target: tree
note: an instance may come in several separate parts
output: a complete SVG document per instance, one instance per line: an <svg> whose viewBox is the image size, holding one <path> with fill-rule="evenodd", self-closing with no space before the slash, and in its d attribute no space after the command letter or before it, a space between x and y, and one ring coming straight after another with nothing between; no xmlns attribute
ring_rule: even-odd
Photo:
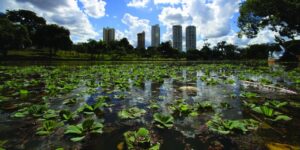
<svg viewBox="0 0 300 150"><path fill-rule="evenodd" d="M4 56L6 55L8 50L24 48L32 42L30 41L27 29L22 25L14 24L5 18L0 18L0 51Z"/></svg>
<svg viewBox="0 0 300 150"><path fill-rule="evenodd" d="M241 4L240 9L240 16L238 20L238 25L241 30L240 36L244 34L251 38L255 37L259 31L259 30L269 26L273 30L279 32L281 36L287 36L291 38L295 37L295 36L299 35L300 29L300 16L298 15L300 11L300 0L246 0Z"/></svg>
<svg viewBox="0 0 300 150"><path fill-rule="evenodd" d="M129 42L127 38L124 38L119 41L119 46L123 48L124 48L127 53L132 53L134 48Z"/></svg>
<svg viewBox="0 0 300 150"><path fill-rule="evenodd" d="M212 49L210 47L211 44L206 42L206 40L203 41L205 41L204 44L204 45L200 51L202 53L202 57L204 60L208 60L212 59L213 53Z"/></svg>
<svg viewBox="0 0 300 150"><path fill-rule="evenodd" d="M223 41L216 44L218 45L214 47L215 52L218 53L219 53L219 57L225 59L234 59L235 57L235 51L237 50L237 46L236 46L232 44L227 44L226 41Z"/></svg>
<svg viewBox="0 0 300 150"><path fill-rule="evenodd" d="M35 36L36 33L38 29L45 25L46 25L46 20L42 17L37 16L36 13L33 12L28 10L9 10L6 12L6 16L11 22L20 24L25 26L27 29L29 33L30 38L34 46L35 44L36 46L37 40L39 40L39 37Z"/></svg>
<svg viewBox="0 0 300 150"><path fill-rule="evenodd" d="M186 58L189 60L197 60L201 59L202 55L203 56L202 52L196 49L191 49L189 50L188 50L186 54Z"/></svg>
<svg viewBox="0 0 300 150"><path fill-rule="evenodd" d="M72 42L70 38L70 34L69 30L68 30L63 27L54 24L52 25L45 25L41 27L37 30L35 35L38 40L37 41L37 45L42 48L49 48L49 53L51 58L53 54L54 53L59 49L67 50L67 49L71 48L72 44Z"/></svg>
<svg viewBox="0 0 300 150"><path fill-rule="evenodd" d="M180 55L178 50L173 48L170 43L171 42L162 42L158 48L157 48L160 53L163 57L170 58L176 58L180 56L178 55Z"/></svg>
<svg viewBox="0 0 300 150"><path fill-rule="evenodd" d="M90 59L93 60L94 59L94 55L98 53L99 51L98 42L96 40L90 39L89 38L87 45L87 50L89 54L90 52Z"/></svg>

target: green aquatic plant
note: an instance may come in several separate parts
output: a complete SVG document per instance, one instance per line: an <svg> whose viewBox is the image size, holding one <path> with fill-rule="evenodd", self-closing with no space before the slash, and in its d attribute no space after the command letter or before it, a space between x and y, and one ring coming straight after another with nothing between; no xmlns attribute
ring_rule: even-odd
<svg viewBox="0 0 300 150"><path fill-rule="evenodd" d="M288 121L292 120L292 118L279 112L274 110L274 109L267 106L268 105L257 106L257 105L253 103L249 103L244 101L244 105L248 107L253 111L259 114L262 114L263 115L272 121Z"/></svg>
<svg viewBox="0 0 300 150"><path fill-rule="evenodd" d="M157 103L151 102L149 106L148 107L149 109L158 110L160 107Z"/></svg>
<svg viewBox="0 0 300 150"><path fill-rule="evenodd" d="M28 92L30 91L26 90L23 89L19 91L19 94L22 96L26 96L30 93Z"/></svg>
<svg viewBox="0 0 300 150"><path fill-rule="evenodd" d="M62 120L66 121L70 121L75 120L78 116L75 111L73 114L70 110L62 110L59 112L59 116L60 116Z"/></svg>
<svg viewBox="0 0 300 150"><path fill-rule="evenodd" d="M207 122L206 124L211 131L221 134L232 134L238 132L245 134L249 131L253 130L257 130L259 126L259 122L256 121L252 119L236 120L224 120L219 116L221 115L215 114L212 119Z"/></svg>
<svg viewBox="0 0 300 150"><path fill-rule="evenodd" d="M198 111L208 111L213 110L213 107L212 102L208 101L202 101L204 102L200 102L195 105L195 107L196 107Z"/></svg>
<svg viewBox="0 0 300 150"><path fill-rule="evenodd" d="M300 108L300 103L296 102L289 102L289 105L296 108Z"/></svg>
<svg viewBox="0 0 300 150"><path fill-rule="evenodd" d="M160 128L164 129L165 128L169 129L173 127L174 121L174 120L173 116L169 115L165 115L160 113L155 113L153 116L154 120L154 124L159 128Z"/></svg>
<svg viewBox="0 0 300 150"><path fill-rule="evenodd" d="M126 142L127 147L129 150L140 149L158 150L159 150L160 145L161 144L157 142L155 143L151 140L150 131L145 128L139 128L138 131L128 131L123 134L125 139L125 144Z"/></svg>
<svg viewBox="0 0 300 150"><path fill-rule="evenodd" d="M271 106L276 108L280 108L285 106L288 105L288 102L282 102L274 100L270 100L272 101L268 101L263 104L266 106Z"/></svg>
<svg viewBox="0 0 300 150"><path fill-rule="evenodd" d="M94 113L98 111L100 111L101 108L108 106L108 104L104 102L106 101L102 99L100 100L99 100L95 103L91 105L90 105L86 103L83 103L85 104L76 111L80 112L84 112L82 113L89 115Z"/></svg>
<svg viewBox="0 0 300 150"><path fill-rule="evenodd" d="M3 102L5 102L9 100L9 98L4 96L1 96L0 94L0 103Z"/></svg>
<svg viewBox="0 0 300 150"><path fill-rule="evenodd" d="M5 140L0 140L0 150L5 150L4 145L9 141Z"/></svg>
<svg viewBox="0 0 300 150"><path fill-rule="evenodd" d="M43 116L43 115L48 109L48 105L31 105L33 106L26 107L21 109L16 112L13 116L17 118L21 118L26 117L30 115L34 117L38 117Z"/></svg>
<svg viewBox="0 0 300 150"><path fill-rule="evenodd" d="M67 99L63 101L63 104L66 105L72 105L77 103L77 99L75 98L70 98L72 99Z"/></svg>
<svg viewBox="0 0 300 150"><path fill-rule="evenodd" d="M249 99L256 98L258 97L257 93L249 92L242 92L240 95L241 97Z"/></svg>
<svg viewBox="0 0 300 150"><path fill-rule="evenodd" d="M58 115L57 111L50 109L48 109L48 110L44 112L43 117L43 119L47 120L52 119L54 119L58 117Z"/></svg>
<svg viewBox="0 0 300 150"><path fill-rule="evenodd" d="M258 81L262 84L267 85L272 84L272 80L271 82L270 80L265 78L262 78Z"/></svg>
<svg viewBox="0 0 300 150"><path fill-rule="evenodd" d="M82 140L88 136L88 135L92 133L100 134L104 131L102 131L103 127L103 124L101 123L96 122L92 119L87 119L82 122L82 123L75 125L69 125L66 130L65 133L66 134L70 134L74 136L75 137L71 138L71 141L76 142L78 142Z"/></svg>
<svg viewBox="0 0 300 150"><path fill-rule="evenodd" d="M36 134L41 136L45 136L50 134L57 128L63 126L63 123L62 122L58 122L51 120L47 120L43 122L41 127L37 128L37 130Z"/></svg>
<svg viewBox="0 0 300 150"><path fill-rule="evenodd" d="M221 108L226 109L231 109L232 108L230 104L226 102L221 102L220 105Z"/></svg>
<svg viewBox="0 0 300 150"><path fill-rule="evenodd" d="M122 119L134 119L140 117L146 113L147 112L143 109L140 109L136 107L131 108L125 109L124 109L118 112L118 116Z"/></svg>

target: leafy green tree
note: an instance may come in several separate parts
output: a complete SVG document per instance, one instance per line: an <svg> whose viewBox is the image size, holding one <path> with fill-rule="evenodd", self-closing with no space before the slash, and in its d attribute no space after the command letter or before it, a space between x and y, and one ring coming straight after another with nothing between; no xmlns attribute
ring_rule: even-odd
<svg viewBox="0 0 300 150"><path fill-rule="evenodd" d="M173 48L170 43L171 42L162 42L158 48L157 48L160 53L163 57L170 58L178 58L180 54L178 50Z"/></svg>
<svg viewBox="0 0 300 150"><path fill-rule="evenodd" d="M0 51L4 56L6 55L8 50L15 49L19 49L24 48L30 44L31 42L29 38L28 32L26 28L22 25L14 24L5 18L0 18Z"/></svg>
<svg viewBox="0 0 300 150"><path fill-rule="evenodd" d="M205 60L209 60L212 59L213 55L213 52L211 48L210 47L210 43L206 43L205 41L204 45L201 50L200 50L202 54L202 58Z"/></svg>
<svg viewBox="0 0 300 150"><path fill-rule="evenodd" d="M299 35L300 27L300 16L298 15L300 11L300 0L246 0L241 4L240 9L240 16L238 20L238 25L241 30L241 35L244 34L252 38L256 36L260 29L267 27L271 27L272 30L278 31L283 36L287 36L292 38Z"/></svg>
<svg viewBox="0 0 300 150"><path fill-rule="evenodd" d="M20 24L25 26L27 29L29 33L30 38L35 46L37 42L37 40L39 40L39 37L36 37L35 35L38 29L43 26L46 25L46 20L42 17L37 16L36 13L33 12L28 10L9 10L6 12L6 16L11 22Z"/></svg>
<svg viewBox="0 0 300 150"><path fill-rule="evenodd" d="M55 54L58 49L66 50L72 47L72 42L70 38L70 34L69 30L68 30L63 27L53 24L51 25L45 25L37 29L35 36L40 40L37 40L37 45L42 48L49 48L49 53L51 58L52 57L54 53Z"/></svg>
<svg viewBox="0 0 300 150"><path fill-rule="evenodd" d="M127 38L124 38L119 41L119 46L124 49L127 53L133 53L133 51L134 47L130 44Z"/></svg>
<svg viewBox="0 0 300 150"><path fill-rule="evenodd" d="M96 40L90 39L89 38L87 45L87 50L90 55L90 59L92 60L95 59L94 56L95 54L99 53L99 51L98 42Z"/></svg>
<svg viewBox="0 0 300 150"><path fill-rule="evenodd" d="M202 59L203 53L200 51L196 49L191 49L187 51L186 54L186 58L189 60L197 60Z"/></svg>

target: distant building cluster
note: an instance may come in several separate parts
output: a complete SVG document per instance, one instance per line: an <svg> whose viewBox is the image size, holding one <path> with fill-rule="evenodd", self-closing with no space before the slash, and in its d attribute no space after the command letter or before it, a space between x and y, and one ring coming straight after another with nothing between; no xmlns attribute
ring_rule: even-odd
<svg viewBox="0 0 300 150"><path fill-rule="evenodd" d="M172 42L173 48L174 48L180 51L183 51L183 37L182 26L180 25L175 25L172 27L173 39L172 37L173 43ZM186 30L186 50L189 50L196 49L196 27L194 26L187 26L185 32ZM158 47L160 44L160 27L158 24L151 26L151 46L154 47ZM112 28L103 28L103 40L106 42L110 42L115 40L115 30ZM140 48L145 48L145 37L146 35L144 31L142 32L137 34L137 48L142 49Z"/></svg>

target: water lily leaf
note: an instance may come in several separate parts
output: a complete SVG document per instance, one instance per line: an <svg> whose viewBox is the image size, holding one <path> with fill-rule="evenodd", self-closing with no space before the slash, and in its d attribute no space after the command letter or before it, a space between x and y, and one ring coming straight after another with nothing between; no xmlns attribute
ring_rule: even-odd
<svg viewBox="0 0 300 150"><path fill-rule="evenodd" d="M157 113L156 113L153 115L154 121L155 122L157 127L160 128L167 128L169 129L173 127L174 120L173 116L169 115L165 115Z"/></svg>
<svg viewBox="0 0 300 150"><path fill-rule="evenodd" d="M48 131L39 131L37 132L36 133L36 134L42 136L49 135L51 133Z"/></svg>
<svg viewBox="0 0 300 150"><path fill-rule="evenodd" d="M82 134L83 132L83 131L82 127L77 125L78 126L73 125L69 125L67 128L67 131L66 129L65 134L70 134L68 133L75 134Z"/></svg>
<svg viewBox="0 0 300 150"><path fill-rule="evenodd" d="M273 121L289 121L293 119L288 116L284 115L280 115L276 117Z"/></svg>
<svg viewBox="0 0 300 150"><path fill-rule="evenodd" d="M79 137L71 138L71 141L76 142L82 141L85 137L86 136L83 136Z"/></svg>
<svg viewBox="0 0 300 150"><path fill-rule="evenodd" d="M24 96L29 94L29 91L27 90L21 90L19 91L20 95Z"/></svg>

